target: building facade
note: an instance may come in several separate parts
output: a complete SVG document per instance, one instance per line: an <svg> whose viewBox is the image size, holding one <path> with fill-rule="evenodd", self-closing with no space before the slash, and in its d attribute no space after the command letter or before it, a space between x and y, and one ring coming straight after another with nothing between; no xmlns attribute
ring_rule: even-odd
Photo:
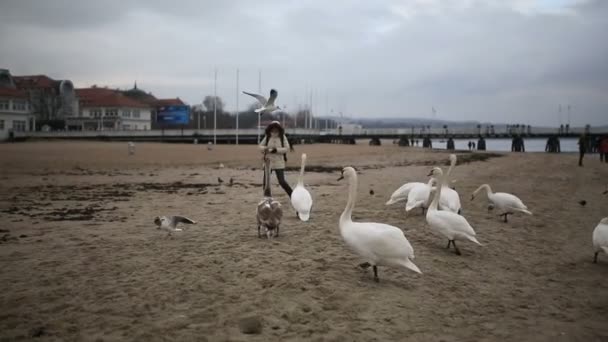
<svg viewBox="0 0 608 342"><path fill-rule="evenodd" d="M45 75L29 75L27 76L12 76L14 83L17 88L26 92L33 112L36 118L38 129L42 126L49 125L56 129L65 129L65 120L70 117L76 116L79 112L77 99L73 83L69 80L55 80Z"/></svg>
<svg viewBox="0 0 608 342"><path fill-rule="evenodd" d="M35 124L35 118L26 92L17 88L8 70L0 69L0 141L5 141L11 137L12 132L23 131L31 131Z"/></svg>
<svg viewBox="0 0 608 342"><path fill-rule="evenodd" d="M79 110L78 115L67 119L67 125L69 130L147 130L151 129L151 120L153 107L141 102L135 100L125 95L122 91L105 88L93 87L89 88L76 89L76 94L79 100Z"/></svg>

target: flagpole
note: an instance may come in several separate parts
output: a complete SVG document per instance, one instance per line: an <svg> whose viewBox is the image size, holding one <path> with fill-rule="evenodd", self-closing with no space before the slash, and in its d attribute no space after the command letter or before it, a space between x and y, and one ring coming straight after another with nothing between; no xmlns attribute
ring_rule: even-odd
<svg viewBox="0 0 608 342"><path fill-rule="evenodd" d="M257 144L261 143L260 142L260 130L261 120L261 116L262 112L258 113L257 135ZM261 94L261 70L259 70L258 79L258 94L262 95Z"/></svg>
<svg viewBox="0 0 608 342"><path fill-rule="evenodd" d="M235 92L236 98L236 145L240 144L239 143L239 70L237 67L236 72L236 94Z"/></svg>
<svg viewBox="0 0 608 342"><path fill-rule="evenodd" d="M216 133L217 127L217 68L215 68L214 73L214 135L213 139L214 141L214 145L216 145L217 139Z"/></svg>

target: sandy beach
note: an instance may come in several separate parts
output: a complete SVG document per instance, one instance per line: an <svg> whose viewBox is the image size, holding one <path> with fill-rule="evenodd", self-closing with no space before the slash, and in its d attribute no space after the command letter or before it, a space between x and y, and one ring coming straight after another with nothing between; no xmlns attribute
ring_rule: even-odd
<svg viewBox="0 0 608 342"><path fill-rule="evenodd" d="M475 229L482 246L460 243L461 257L445 249L446 239L431 232L419 210L405 219L404 203L384 206L391 193L406 181L425 181L431 166L447 166L449 153L388 145L296 145L296 153L289 153L287 180L296 184L301 152L309 154L306 182L315 202L310 222L300 222L273 176L273 192L286 209L280 238L270 241L256 238L255 207L261 196L261 156L254 145L218 146L211 151L202 145L137 143L135 156L128 156L126 143L64 141L0 144L0 256L1 279L0 341L32 340L93 341L594 341L608 341L608 255L599 255L600 263L592 264L591 232L602 217L608 216L608 196L602 194L608 182L608 165L600 163L596 155L587 156L584 168L577 167L577 154L486 154L458 153L460 163L453 172L465 216ZM364 272L356 266L362 261L344 245L337 224L346 203L347 183L336 181L343 166L355 166L360 173L354 220L388 223L402 228L413 247L422 276L405 269L380 267L380 283L374 283L371 270ZM470 202L471 193L482 183L490 183L493 189L518 195L535 215L515 215L505 224L492 212L488 212L485 194ZM199 223L169 239L153 225L154 216L173 214L189 216ZM256 333L244 334L244 319Z"/></svg>

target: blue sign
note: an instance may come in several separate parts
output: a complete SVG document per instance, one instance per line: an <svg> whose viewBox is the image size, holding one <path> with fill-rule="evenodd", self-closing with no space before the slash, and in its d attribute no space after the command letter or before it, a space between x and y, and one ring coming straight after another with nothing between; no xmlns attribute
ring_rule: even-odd
<svg viewBox="0 0 608 342"><path fill-rule="evenodd" d="M167 124L188 124L190 119L189 106L177 105L175 106L163 106L157 108L157 122Z"/></svg>

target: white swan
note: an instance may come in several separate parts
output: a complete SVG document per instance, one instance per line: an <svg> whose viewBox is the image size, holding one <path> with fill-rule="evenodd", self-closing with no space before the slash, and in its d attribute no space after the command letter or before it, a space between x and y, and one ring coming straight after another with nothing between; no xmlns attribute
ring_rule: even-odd
<svg viewBox="0 0 608 342"><path fill-rule="evenodd" d="M438 210L438 202L444 187L437 187L432 201L426 215L426 219L431 229L443 235L449 240L446 248L449 248L451 244L453 244L457 255L462 255L459 249L456 245L456 240L466 240L474 242L479 245L481 245L476 238L476 233L464 217L450 211ZM441 183L443 175L441 168L436 167L431 170L429 175L437 179L438 183Z"/></svg>
<svg viewBox="0 0 608 342"><path fill-rule="evenodd" d="M598 255L601 250L608 255L608 217L604 217L596 227L593 232L593 245L595 254L594 255L594 263L597 263Z"/></svg>
<svg viewBox="0 0 608 342"><path fill-rule="evenodd" d="M418 207L422 208L423 214L424 214L429 203L430 196L432 183L436 181L432 178L426 184L424 183L416 184L410 191L408 195L406 205L405 207L406 215L413 209Z"/></svg>
<svg viewBox="0 0 608 342"><path fill-rule="evenodd" d="M355 206L357 189L358 182L356 172L352 167L347 167L342 170L342 175L338 180L346 178L349 184L348 202L340 218L339 223L340 232L346 244L366 261L358 266L365 268L373 266L375 282L379 281L378 275L377 266L399 266L407 268L417 273L421 273L420 269L410 260L414 259L414 251L401 229L387 224L366 222L352 222L352 212Z"/></svg>
<svg viewBox="0 0 608 342"><path fill-rule="evenodd" d="M441 197L439 203L439 208L442 210L448 210L460 214L461 212L461 204L460 200L459 195L456 191L448 186L446 182L442 183L442 188ZM451 173L457 162L457 158L455 154L450 154L450 166L447 172L446 176L446 180L450 177Z"/></svg>
<svg viewBox="0 0 608 342"><path fill-rule="evenodd" d="M405 200L407 200L409 193L414 186L419 185L423 185L426 183L416 182L409 182L404 184L396 190L393 193L390 198L385 204L386 205L391 205L398 202Z"/></svg>
<svg viewBox="0 0 608 342"><path fill-rule="evenodd" d="M301 159L301 169L299 177L298 182L291 195L291 202L294 209L296 210L298 218L303 221L308 221L313 203L312 197L309 192L304 186L303 180L305 168L306 158L307 158L306 154L302 154Z"/></svg>
<svg viewBox="0 0 608 342"><path fill-rule="evenodd" d="M474 199L477 193L483 189L485 189L489 201L493 204L495 208L498 208L502 213L498 216L504 216L504 222L508 222L507 216L510 214L514 214L514 212L521 212L532 216L532 214L520 199L514 195L507 193L498 192L493 194L492 190L488 184L484 184L477 188L472 195L471 200L475 200Z"/></svg>

